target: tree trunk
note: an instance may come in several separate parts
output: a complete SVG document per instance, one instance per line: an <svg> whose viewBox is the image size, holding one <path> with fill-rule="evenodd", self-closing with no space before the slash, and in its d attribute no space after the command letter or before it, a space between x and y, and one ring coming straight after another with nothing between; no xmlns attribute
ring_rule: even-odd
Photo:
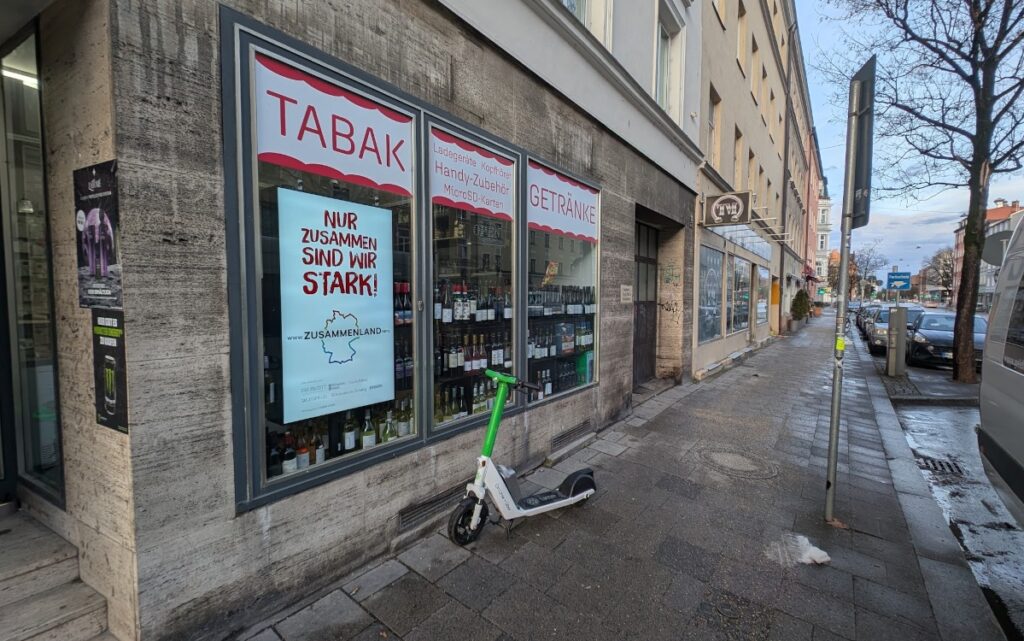
<svg viewBox="0 0 1024 641"><path fill-rule="evenodd" d="M958 295L954 331L954 346L953 381L965 383L978 383L974 353L974 320L980 276L980 263L985 237L985 218L989 189L990 170L988 159L973 164L969 181L970 199L964 234L964 250Z"/></svg>

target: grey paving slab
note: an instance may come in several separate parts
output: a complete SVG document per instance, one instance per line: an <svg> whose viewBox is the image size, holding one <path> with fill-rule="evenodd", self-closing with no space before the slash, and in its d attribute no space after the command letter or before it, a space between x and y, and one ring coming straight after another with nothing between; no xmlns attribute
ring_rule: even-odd
<svg viewBox="0 0 1024 641"><path fill-rule="evenodd" d="M919 555L936 560L966 567L962 549L949 529L940 508L931 496L924 497L906 494L900 494L899 498L907 523L912 541Z"/></svg>
<svg viewBox="0 0 1024 641"><path fill-rule="evenodd" d="M450 603L452 599L435 586L416 574L410 572L394 583L378 592L364 603L365 608L381 622L400 635L404 636L431 615Z"/></svg>
<svg viewBox="0 0 1024 641"><path fill-rule="evenodd" d="M854 601L858 608L862 608L901 622L915 626L927 633L936 634L935 621L930 602L924 595L906 593L862 578L856 577L854 587L855 592Z"/></svg>
<svg viewBox="0 0 1024 641"><path fill-rule="evenodd" d="M394 559L390 559L373 568L344 585L342 589L359 602L371 596L381 589L389 585L403 576L409 571L408 567Z"/></svg>
<svg viewBox="0 0 1024 641"><path fill-rule="evenodd" d="M599 439L590 445L590 447L602 453L612 456L617 456L623 453L628 448L621 444L622 438L617 442L608 441L603 439Z"/></svg>
<svg viewBox="0 0 1024 641"><path fill-rule="evenodd" d="M483 613L483 617L517 639L536 641L546 640L557 641L575 641L579 639L616 640L615 634L606 628L594 617L573 612L534 588L518 582L508 590L504 598L494 601Z"/></svg>
<svg viewBox="0 0 1024 641"><path fill-rule="evenodd" d="M469 558L470 552L455 544L439 534L433 534L398 556L398 560L430 581L435 581Z"/></svg>
<svg viewBox="0 0 1024 641"><path fill-rule="evenodd" d="M369 626L348 641L401 641L403 640L387 627L378 623Z"/></svg>
<svg viewBox="0 0 1024 641"><path fill-rule="evenodd" d="M933 604L940 637L944 641L1002 641L1004 636L980 590L970 569L961 566L944 563L926 558L921 558L921 568L929 598Z"/></svg>
<svg viewBox="0 0 1024 641"><path fill-rule="evenodd" d="M281 637L271 628L267 628L254 636L248 638L247 641L281 641Z"/></svg>
<svg viewBox="0 0 1024 641"><path fill-rule="evenodd" d="M935 633L928 633L915 626L900 622L883 616L871 611L859 608L856 613L856 641L935 641Z"/></svg>
<svg viewBox="0 0 1024 641"><path fill-rule="evenodd" d="M530 542L519 549L503 561L500 567L508 573L542 591L548 590L566 571L570 563L549 549Z"/></svg>
<svg viewBox="0 0 1024 641"><path fill-rule="evenodd" d="M772 620L768 635L768 641L812 641L814 628L813 624L780 611L774 611Z"/></svg>
<svg viewBox="0 0 1024 641"><path fill-rule="evenodd" d="M320 641L334 638L345 639L354 635L372 623L372 618L352 599L340 590L335 590L275 625L276 631L284 641Z"/></svg>
<svg viewBox="0 0 1024 641"><path fill-rule="evenodd" d="M405 641L495 641L502 635L502 631L491 623L481 618L478 614L458 603L451 603L436 612L405 636Z"/></svg>
<svg viewBox="0 0 1024 641"><path fill-rule="evenodd" d="M832 597L816 589L794 582L786 584L777 603L777 608L794 617L802 619L836 634L850 638L855 634L855 611L853 603Z"/></svg>
<svg viewBox="0 0 1024 641"><path fill-rule="evenodd" d="M438 587L471 609L478 612L487 607L494 599L499 597L512 584L512 577L502 568L487 561L477 555L473 555L437 582Z"/></svg>

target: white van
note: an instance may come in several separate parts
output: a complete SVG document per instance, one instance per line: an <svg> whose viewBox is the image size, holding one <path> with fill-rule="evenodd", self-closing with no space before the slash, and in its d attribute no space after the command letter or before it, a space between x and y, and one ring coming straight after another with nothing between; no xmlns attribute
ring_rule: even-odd
<svg viewBox="0 0 1024 641"><path fill-rule="evenodd" d="M983 357L983 367L980 397L981 425L978 432L979 446L991 475L992 470L1024 502L1024 224L1018 223L1007 249L999 272Z"/></svg>

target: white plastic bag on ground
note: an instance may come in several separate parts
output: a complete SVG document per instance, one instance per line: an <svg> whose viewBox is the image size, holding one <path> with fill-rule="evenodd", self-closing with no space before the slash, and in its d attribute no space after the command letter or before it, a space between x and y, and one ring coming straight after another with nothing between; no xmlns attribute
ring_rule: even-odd
<svg viewBox="0 0 1024 641"><path fill-rule="evenodd" d="M824 551L810 543L806 536L790 533L785 533L780 541L772 542L766 547L765 552L766 557L784 566L789 566L799 564L825 564L831 561L830 556Z"/></svg>

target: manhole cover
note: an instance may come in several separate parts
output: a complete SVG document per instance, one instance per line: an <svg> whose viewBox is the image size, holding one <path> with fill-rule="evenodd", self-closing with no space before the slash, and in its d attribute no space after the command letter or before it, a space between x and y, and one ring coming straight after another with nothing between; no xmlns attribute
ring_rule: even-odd
<svg viewBox="0 0 1024 641"><path fill-rule="evenodd" d="M701 448L697 451L697 455L702 462L716 471L729 476L748 479L769 479L778 475L778 466L771 462L751 453L728 448L711 446Z"/></svg>
<svg viewBox="0 0 1024 641"><path fill-rule="evenodd" d="M941 474L948 474L962 476L966 474L964 469L958 464L952 461L937 459L919 454L916 458L918 466L922 469L924 469Z"/></svg>

